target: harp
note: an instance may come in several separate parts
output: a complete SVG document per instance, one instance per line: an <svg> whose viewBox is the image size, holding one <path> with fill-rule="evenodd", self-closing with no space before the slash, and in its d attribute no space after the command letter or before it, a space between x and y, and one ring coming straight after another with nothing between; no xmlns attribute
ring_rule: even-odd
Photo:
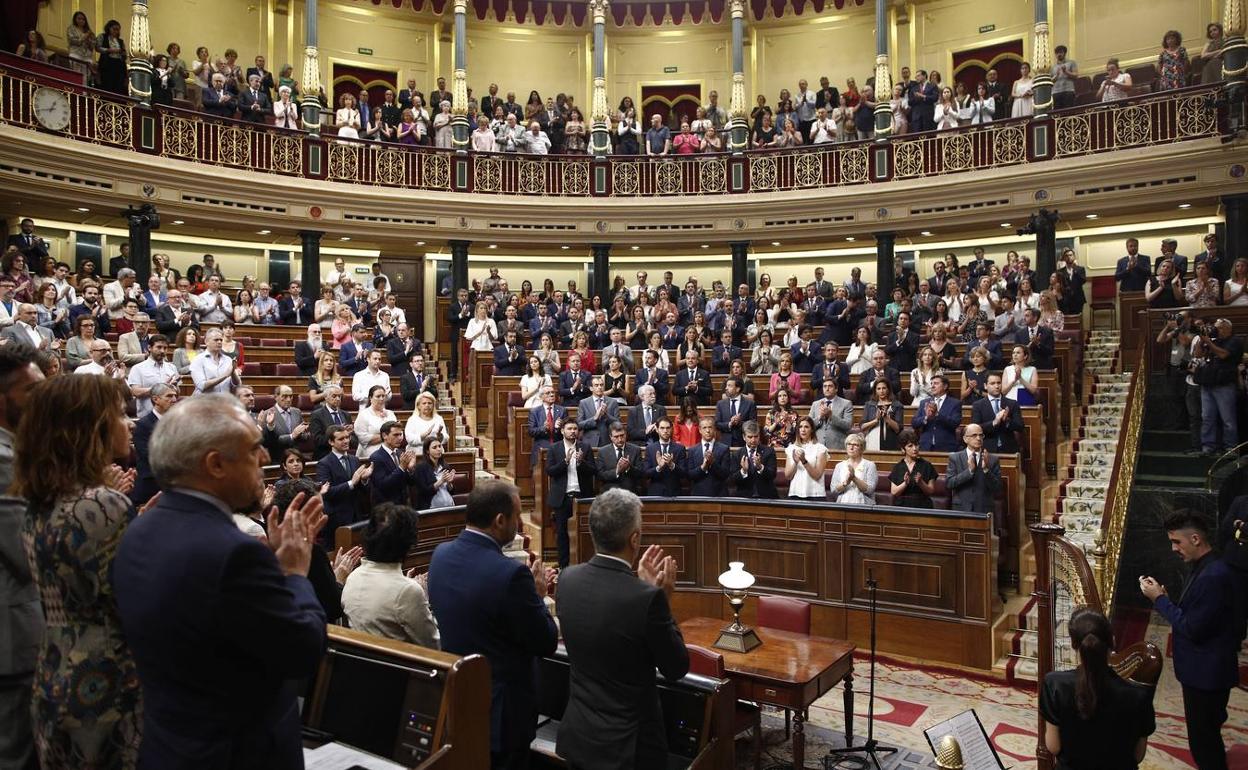
<svg viewBox="0 0 1248 770"><path fill-rule="evenodd" d="M1037 684L1041 685L1046 674L1052 671L1072 669L1078 666L1078 658L1071 646L1067 624L1073 612L1080 607L1088 607L1107 615L1091 566L1080 546L1064 537L1065 530L1060 524L1031 524L1030 529L1036 562L1036 583L1034 593L1038 621ZM1125 680L1150 689L1155 686L1161 671L1163 660L1161 651L1152 642L1140 642L1112 651L1109 665ZM1052 770L1055 761L1044 745L1044 719L1037 712L1037 770Z"/></svg>

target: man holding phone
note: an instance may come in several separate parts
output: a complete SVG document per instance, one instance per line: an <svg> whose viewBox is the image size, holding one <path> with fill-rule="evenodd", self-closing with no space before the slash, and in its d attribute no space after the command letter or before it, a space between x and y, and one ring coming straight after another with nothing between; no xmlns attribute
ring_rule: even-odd
<svg viewBox="0 0 1248 770"><path fill-rule="evenodd" d="M73 374L90 374L103 375L124 380L126 376L126 368L125 364L114 359L110 345L106 340L97 339L92 341L88 350L91 360L78 366L73 370Z"/></svg>

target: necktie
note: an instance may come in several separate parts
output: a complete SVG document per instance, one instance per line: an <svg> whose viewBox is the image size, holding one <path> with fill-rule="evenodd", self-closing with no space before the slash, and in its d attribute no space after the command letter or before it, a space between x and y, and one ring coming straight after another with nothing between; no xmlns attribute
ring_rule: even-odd
<svg viewBox="0 0 1248 770"><path fill-rule="evenodd" d="M422 388L423 382L423 376L417 375L415 378L416 387L418 391Z"/></svg>
<svg viewBox="0 0 1248 770"><path fill-rule="evenodd" d="M595 409L601 409L603 405L603 402L601 398L597 398L596 400L595 398Z"/></svg>
<svg viewBox="0 0 1248 770"><path fill-rule="evenodd" d="M140 341L141 351L146 354L148 350L148 340L145 338L140 338L139 343Z"/></svg>
<svg viewBox="0 0 1248 770"><path fill-rule="evenodd" d="M331 418L334 425L341 425L341 417L339 412L335 411L331 413Z"/></svg>
<svg viewBox="0 0 1248 770"><path fill-rule="evenodd" d="M712 452L711 444L707 443L709 444L704 444L703 451L704 458L711 456Z"/></svg>
<svg viewBox="0 0 1248 770"><path fill-rule="evenodd" d="M350 476L352 473L350 466L349 460L347 455L341 455L340 460L341 464L345 472Z"/></svg>
<svg viewBox="0 0 1248 770"><path fill-rule="evenodd" d="M1000 411L1000 404L999 399L993 397L992 402L992 407L994 414Z"/></svg>
<svg viewBox="0 0 1248 770"><path fill-rule="evenodd" d="M660 453L663 454L667 454L668 452L668 445L666 444L661 444L660 449Z"/></svg>
<svg viewBox="0 0 1248 770"><path fill-rule="evenodd" d="M648 406L645 409L645 421L647 425L651 424L653 422L652 413L652 407Z"/></svg>
<svg viewBox="0 0 1248 770"><path fill-rule="evenodd" d="M736 416L738 412L738 399L735 398L731 400L731 412L732 416Z"/></svg>

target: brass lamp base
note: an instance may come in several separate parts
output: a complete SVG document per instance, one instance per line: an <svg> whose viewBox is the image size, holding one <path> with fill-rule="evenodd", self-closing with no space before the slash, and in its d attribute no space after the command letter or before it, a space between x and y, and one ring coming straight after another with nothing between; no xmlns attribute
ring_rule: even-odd
<svg viewBox="0 0 1248 770"><path fill-rule="evenodd" d="M747 653L763 644L755 631L751 628L734 623L722 629L716 641L712 646L718 649L738 653Z"/></svg>

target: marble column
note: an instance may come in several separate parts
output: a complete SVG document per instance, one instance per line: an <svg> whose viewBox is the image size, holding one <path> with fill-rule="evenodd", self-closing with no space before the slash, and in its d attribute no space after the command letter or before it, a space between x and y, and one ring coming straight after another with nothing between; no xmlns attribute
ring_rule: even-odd
<svg viewBox="0 0 1248 770"><path fill-rule="evenodd" d="M299 231L301 242L301 269L300 273L301 287L301 294L307 307L311 308L319 296L321 279L320 268L320 253L321 243L324 233L319 231Z"/></svg>
<svg viewBox="0 0 1248 770"><path fill-rule="evenodd" d="M136 283L140 286L146 286L152 270L150 235L151 231L159 228L159 218L155 205L143 204L137 208L129 207L125 213L129 232L130 266L136 272Z"/></svg>
<svg viewBox="0 0 1248 770"><path fill-rule="evenodd" d="M892 134L892 113L890 103L892 91L892 85L888 46L888 0L875 0L876 32L876 45L877 53L875 65L875 82L874 91L877 105L874 111L875 125L875 138L880 141L887 140Z"/></svg>
<svg viewBox="0 0 1248 770"><path fill-rule="evenodd" d="M881 301L892 302L892 293L897 279L895 253L896 233L890 231L874 233L877 250L877 273L875 282L877 287L877 296Z"/></svg>
<svg viewBox="0 0 1248 770"><path fill-rule="evenodd" d="M1047 115L1053 108L1052 88L1053 82L1051 71L1053 66L1046 0L1034 0L1035 12L1035 21L1033 39L1032 69L1034 100L1034 114L1039 115Z"/></svg>
<svg viewBox="0 0 1248 770"><path fill-rule="evenodd" d="M604 308L609 307L611 303L611 292L610 259L611 243L592 243L590 246L592 255L593 273L593 280L592 285L588 287L591 295L599 298Z"/></svg>
<svg viewBox="0 0 1248 770"><path fill-rule="evenodd" d="M1225 225L1224 243L1220 244L1223 253L1233 258L1237 255L1245 254L1248 247L1248 195L1234 195L1221 197Z"/></svg>
<svg viewBox="0 0 1248 770"><path fill-rule="evenodd" d="M147 0L134 0L131 7L132 13L129 37L130 41L130 53L128 65L129 85L129 95L138 100L142 106L148 107L151 103L153 68L150 60L151 46Z"/></svg>
<svg viewBox="0 0 1248 770"><path fill-rule="evenodd" d="M592 62L591 125L590 146L591 154L596 158L604 158L610 153L610 116L605 85L605 24L609 5L607 0L590 0L589 5L593 23Z"/></svg>
<svg viewBox="0 0 1248 770"><path fill-rule="evenodd" d="M466 34L467 0L454 0L454 65L452 83L452 116L451 123L453 148L459 153L467 153L472 129L468 121L468 106L466 60Z"/></svg>
<svg viewBox="0 0 1248 770"><path fill-rule="evenodd" d="M748 250L750 245L750 241L735 241L729 243L731 254L731 284L726 292L727 296L734 298L737 296L737 289L740 285L749 283L748 276ZM750 288L752 293L754 288L751 284Z"/></svg>
<svg viewBox="0 0 1248 770"><path fill-rule="evenodd" d="M738 154L748 148L749 127L748 120L748 109L745 88L744 61L744 29L746 5L745 0L729 0L732 36L732 81L729 106L729 124L728 149L732 152Z"/></svg>
<svg viewBox="0 0 1248 770"><path fill-rule="evenodd" d="M319 100L319 93L321 85L318 44L317 0L306 0L305 5L306 22L305 31L305 44L303 74L301 84L300 105L303 128L311 134L319 134L321 125L321 104ZM306 282L303 289L305 297L311 297L314 301L318 294L309 294Z"/></svg>

